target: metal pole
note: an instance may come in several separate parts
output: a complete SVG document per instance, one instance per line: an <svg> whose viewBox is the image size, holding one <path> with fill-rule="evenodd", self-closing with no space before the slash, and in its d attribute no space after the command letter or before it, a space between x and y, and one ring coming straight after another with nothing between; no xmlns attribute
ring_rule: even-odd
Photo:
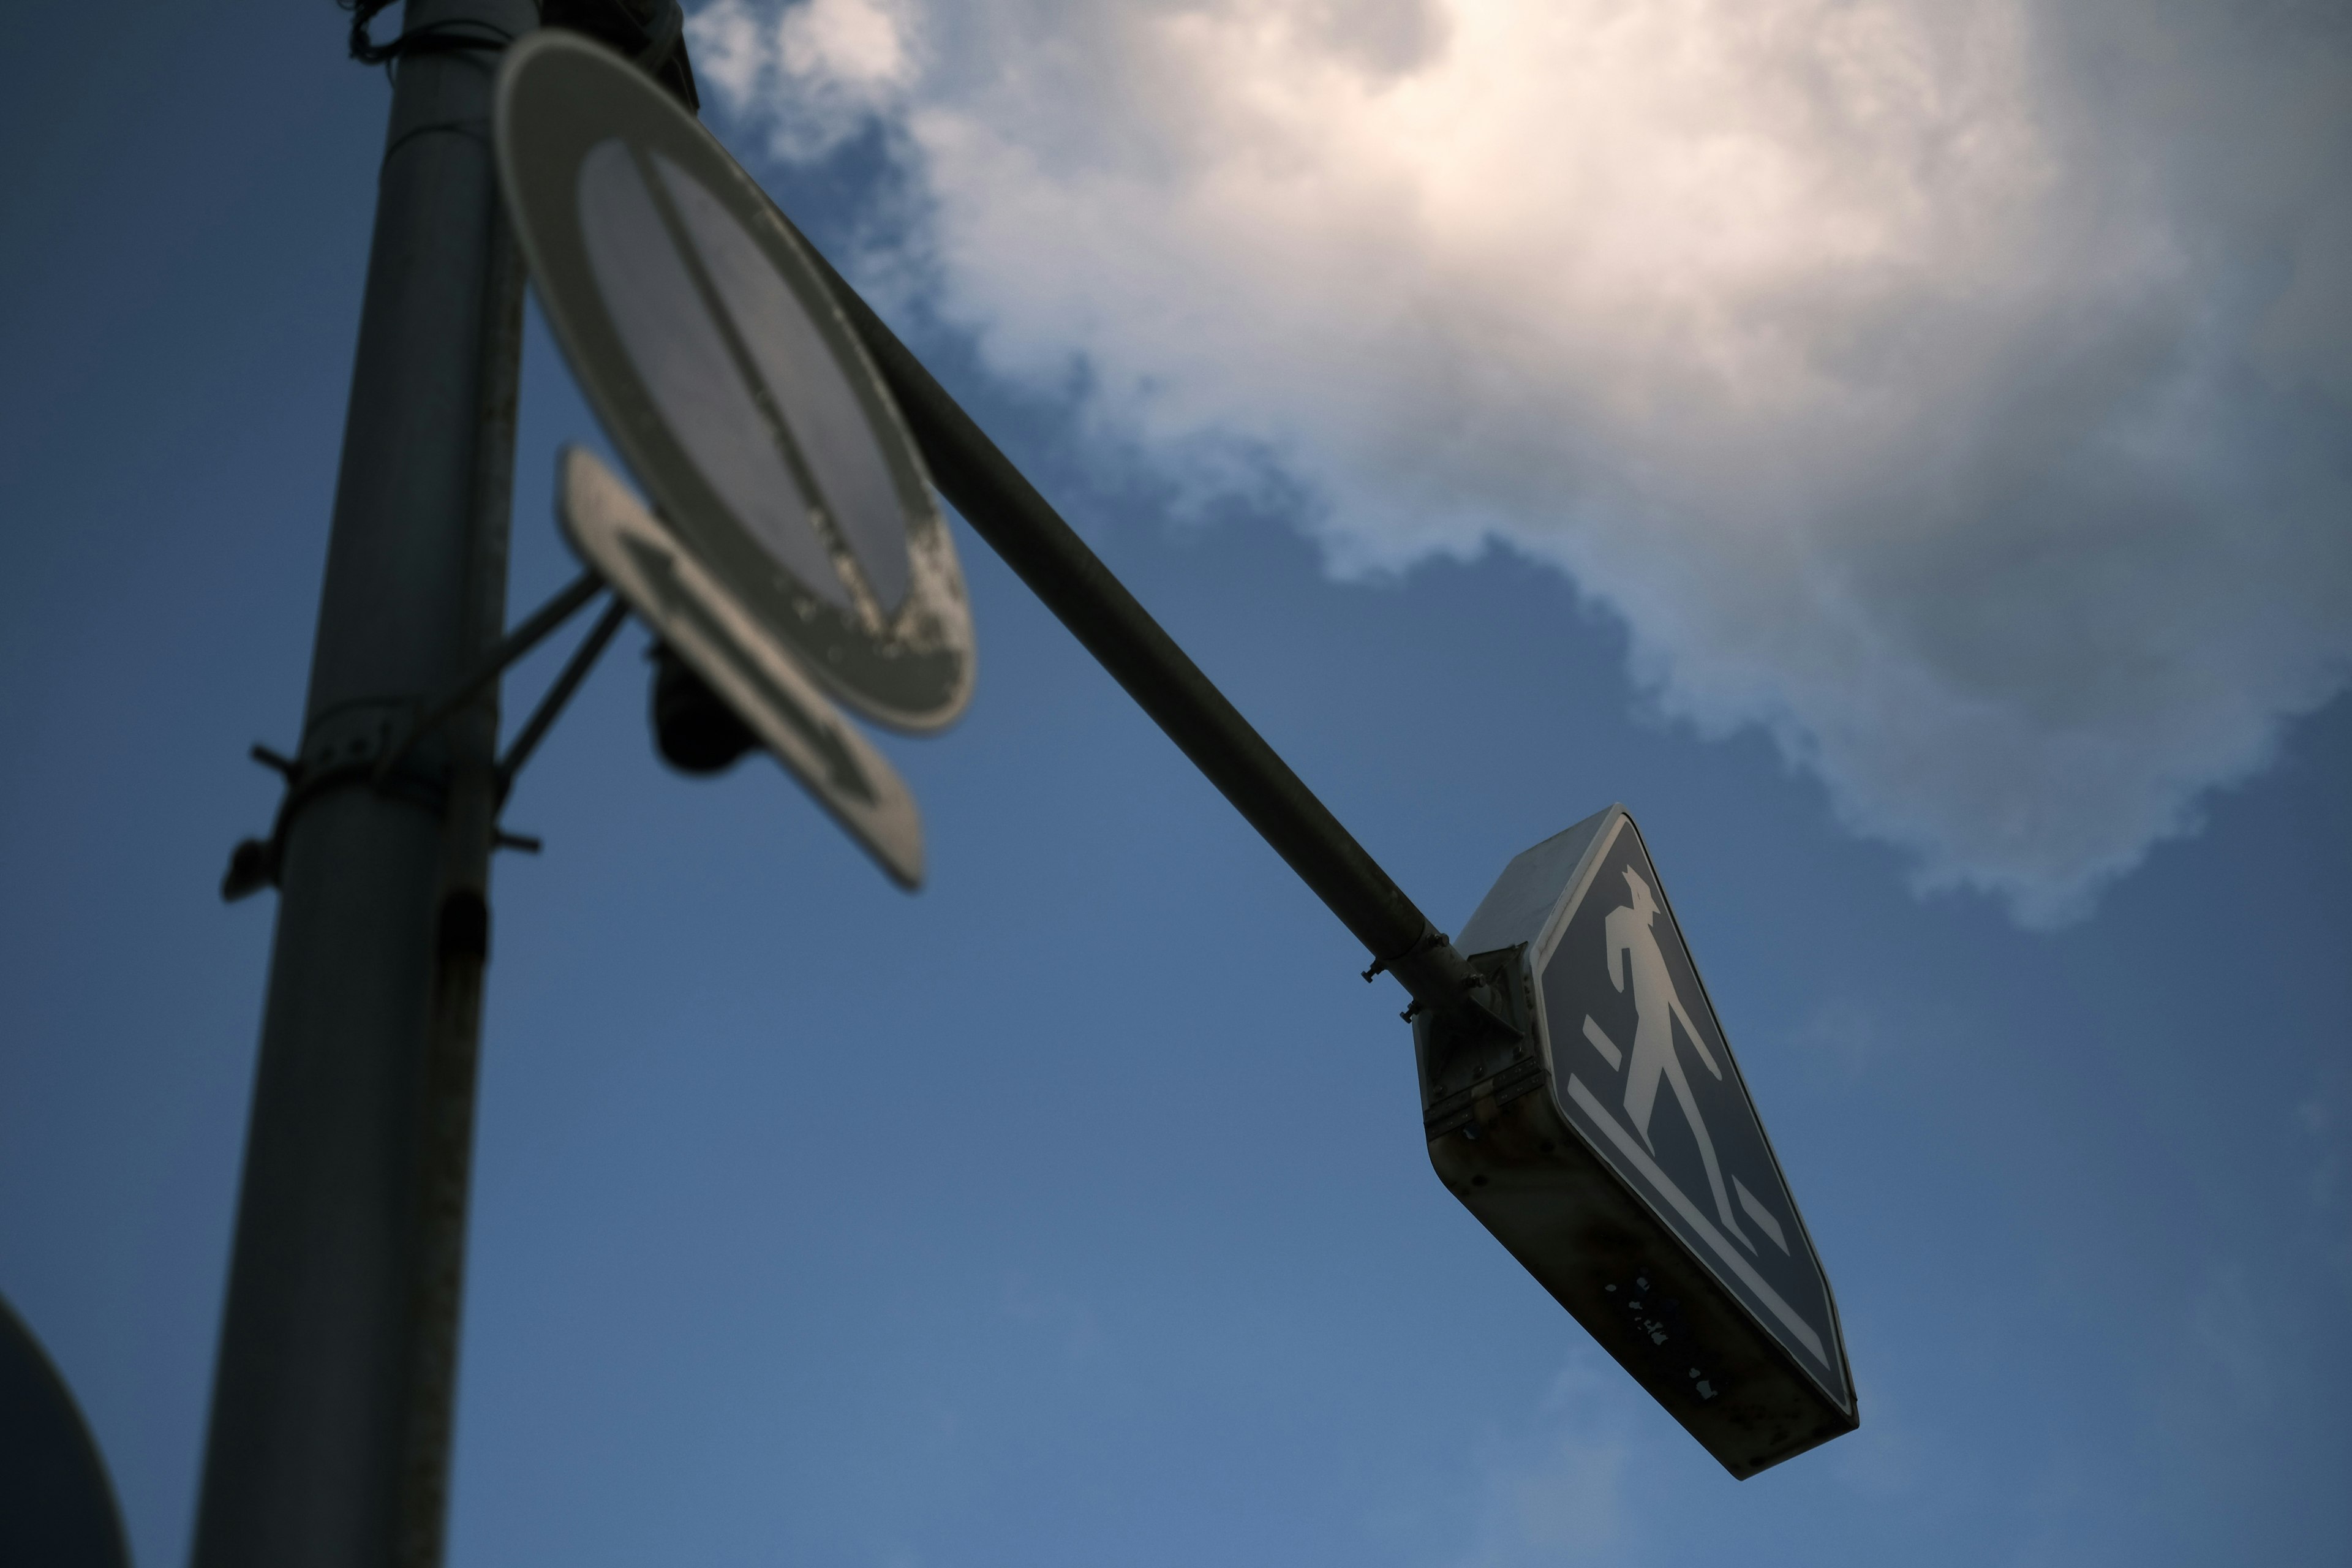
<svg viewBox="0 0 2352 1568"><path fill-rule="evenodd" d="M444 1526L482 973L488 944L487 871L495 810L496 685L420 740L380 782L368 766L499 639L520 335L521 266L500 209L488 136L495 52L446 47L406 54L397 70L297 776L341 770L286 823L276 929L193 1555L198 1568L438 1563ZM404 30L480 38L521 34L537 22L530 0L410 0Z"/></svg>
<svg viewBox="0 0 2352 1568"><path fill-rule="evenodd" d="M1474 1029L1496 1026L1480 979L1459 952L1168 635L845 279L808 246L895 397L941 492L1364 945L1379 968L1395 974L1421 1008L1461 1014Z"/></svg>

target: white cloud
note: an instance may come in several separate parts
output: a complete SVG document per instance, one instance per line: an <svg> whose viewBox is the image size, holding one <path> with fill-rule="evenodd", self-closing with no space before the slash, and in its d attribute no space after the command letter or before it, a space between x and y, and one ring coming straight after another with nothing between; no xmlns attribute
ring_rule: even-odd
<svg viewBox="0 0 2352 1568"><path fill-rule="evenodd" d="M1886 1049L1891 1035L1874 1007L1850 997L1836 997L1815 1006L1793 1030L1793 1043L1816 1061L1834 1068L1843 1078L1858 1076Z"/></svg>
<svg viewBox="0 0 2352 1568"><path fill-rule="evenodd" d="M2189 1334L2209 1359L2208 1373L2216 1372L2243 1414L2262 1414L2276 1404L2275 1343L2282 1328L2246 1281L2244 1270L2234 1265L2211 1265L2189 1310Z"/></svg>
<svg viewBox="0 0 2352 1568"><path fill-rule="evenodd" d="M1559 1436L1517 1461L1501 1461L1486 1478L1468 1554L1460 1560L1464 1568L1503 1568L1520 1563L1565 1568L1582 1563L1622 1563L1627 1444L1569 1435Z"/></svg>
<svg viewBox="0 0 2352 1568"><path fill-rule="evenodd" d="M1017 1274L1004 1279L1000 1300L1001 1311L1010 1321L1055 1342L1062 1356L1074 1363L1097 1359L1104 1352L1107 1339L1098 1315L1090 1302L1081 1297L1038 1284Z"/></svg>
<svg viewBox="0 0 2352 1568"><path fill-rule="evenodd" d="M2193 830L2201 795L2264 766L2285 721L2329 699L2352 668L2352 308L2342 282L2352 261L2352 43L2332 12L2290 5L2031 5L2021 0L1590 0L1066 4L1066 0L818 0L780 11L719 0L695 17L697 64L731 113L768 125L780 157L810 158L878 123L916 197L881 266L929 279L933 303L1004 375L1064 386L1083 368L1088 416L1192 486L1244 485L1270 467L1317 500L1310 524L1341 573L1385 570L1499 542L1559 566L1630 628L1634 678L1664 710L1714 734L1759 724L1824 783L1847 823L1913 852L1921 886L1987 889L2032 922L2066 919L2161 837Z"/></svg>
<svg viewBox="0 0 2352 1568"><path fill-rule="evenodd" d="M782 159L820 157L863 126L870 117L897 106L913 79L910 19L888 0L810 0L787 9L757 12L737 0L724 0L698 10L689 21L689 46L698 76L723 103L755 107L771 127L772 151Z"/></svg>
<svg viewBox="0 0 2352 1568"><path fill-rule="evenodd" d="M1535 1411L1488 1436L1474 1462L1475 1485L1446 1484L1466 1507L1459 1549L1446 1557L1455 1568L1573 1568L1576 1564L1627 1563L1643 1557L1642 1532L1631 1527L1640 1509L1655 1503L1657 1441L1684 1442L1680 1434L1658 1431L1663 1422L1644 1422L1652 1439L1642 1443L1623 1428L1623 1416L1643 1398L1597 1350L1580 1349L1556 1375Z"/></svg>

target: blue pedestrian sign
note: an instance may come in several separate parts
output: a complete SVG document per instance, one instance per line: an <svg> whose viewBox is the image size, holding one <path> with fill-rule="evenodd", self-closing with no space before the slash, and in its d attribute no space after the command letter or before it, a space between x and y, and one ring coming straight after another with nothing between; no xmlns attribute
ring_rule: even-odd
<svg viewBox="0 0 2352 1568"><path fill-rule="evenodd" d="M1456 943L1498 991L1524 1038L1452 1044L1423 1021L1417 1030L1431 1157L1448 1186L1644 1386L1735 1475L1747 1476L1855 1426L1857 1411L1832 1290L1638 828L1615 805L1517 858L1487 896Z"/></svg>

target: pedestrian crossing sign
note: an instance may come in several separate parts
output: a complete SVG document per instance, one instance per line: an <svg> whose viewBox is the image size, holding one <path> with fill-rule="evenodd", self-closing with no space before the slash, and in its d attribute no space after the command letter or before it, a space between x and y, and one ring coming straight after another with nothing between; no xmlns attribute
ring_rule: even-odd
<svg viewBox="0 0 2352 1568"><path fill-rule="evenodd" d="M1425 1018L1416 1026L1430 1152L1442 1180L1636 1378L1735 1475L1747 1476L1854 1427L1857 1411L1832 1289L1637 826L1614 805L1514 859L1457 942L1501 997L1523 1039L1471 1041L1454 1049Z"/></svg>

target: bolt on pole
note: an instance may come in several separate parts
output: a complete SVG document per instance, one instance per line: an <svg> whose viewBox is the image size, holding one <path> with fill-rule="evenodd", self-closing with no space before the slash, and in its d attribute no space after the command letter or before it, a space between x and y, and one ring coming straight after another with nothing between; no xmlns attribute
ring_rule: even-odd
<svg viewBox="0 0 2352 1568"><path fill-rule="evenodd" d="M417 739L380 779L375 764L403 741L425 703L477 665L502 631L524 272L500 205L488 130L497 52L460 43L520 36L538 22L531 0L409 0L404 31L460 47L411 50L397 68L299 754L278 869L279 899L192 1560L200 1568L438 1563L445 1521L482 977L488 945L487 877L496 807L497 686Z"/></svg>

